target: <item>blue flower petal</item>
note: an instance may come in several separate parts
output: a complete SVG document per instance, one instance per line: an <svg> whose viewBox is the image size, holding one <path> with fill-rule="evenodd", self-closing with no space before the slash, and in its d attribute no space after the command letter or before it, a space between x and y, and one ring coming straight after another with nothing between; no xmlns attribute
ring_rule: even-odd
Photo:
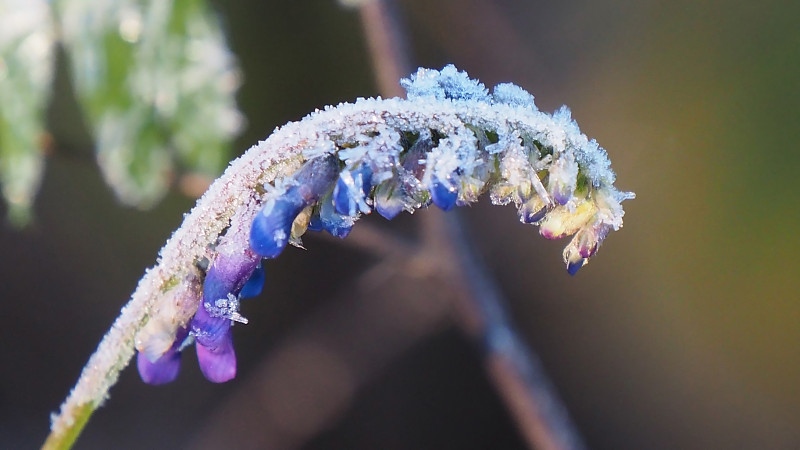
<svg viewBox="0 0 800 450"><path fill-rule="evenodd" d="M404 210L404 204L399 187L394 180L389 180L379 185L376 189L374 195L375 208L378 213L386 219L391 220Z"/></svg>
<svg viewBox="0 0 800 450"><path fill-rule="evenodd" d="M339 178L333 192L333 200L336 212L345 215L355 215L357 208L355 200L351 197L351 187L349 184L353 182L348 180L348 178L352 181L352 176L347 172L343 172Z"/></svg>
<svg viewBox="0 0 800 450"><path fill-rule="evenodd" d="M298 171L294 178L294 184L284 194L277 198L269 200L253 220L250 236L250 247L260 256L266 258L275 258L281 253L290 239L292 223L303 209L317 201L325 192L329 192L338 175L338 160L334 155L310 160Z"/></svg>
<svg viewBox="0 0 800 450"><path fill-rule="evenodd" d="M458 190L454 185L435 179L432 184L430 191L431 195L431 199L434 204L445 211L451 210L456 204L458 197Z"/></svg>
<svg viewBox="0 0 800 450"><path fill-rule="evenodd" d="M366 199L371 189L371 185L372 171L365 163L352 170L345 170L340 173L339 178L333 192L333 200L336 212L343 215L350 216L355 216L358 212L367 213L371 212L370 206L366 203Z"/></svg>
<svg viewBox="0 0 800 450"><path fill-rule="evenodd" d="M239 294L239 298L250 298L258 296L262 292L265 281L265 271L261 262L259 262L252 274L242 288Z"/></svg>
<svg viewBox="0 0 800 450"><path fill-rule="evenodd" d="M577 273L580 268L584 266L587 260L584 258L577 258L579 259L572 260L567 263L567 270L569 274L573 276Z"/></svg>
<svg viewBox="0 0 800 450"><path fill-rule="evenodd" d="M322 199L320 203L319 214L320 219L323 229L335 237L344 238L350 233L355 221L355 217L344 215L337 213L333 201L331 197L327 197Z"/></svg>
<svg viewBox="0 0 800 450"><path fill-rule="evenodd" d="M318 232L323 230L322 222L319 216L319 212L317 210L311 217L308 225L306 230Z"/></svg>
<svg viewBox="0 0 800 450"><path fill-rule="evenodd" d="M299 193L298 187L291 187L282 197L268 201L253 220L250 236L250 245L253 251L264 258L275 258L282 252L289 240L293 221L306 205Z"/></svg>

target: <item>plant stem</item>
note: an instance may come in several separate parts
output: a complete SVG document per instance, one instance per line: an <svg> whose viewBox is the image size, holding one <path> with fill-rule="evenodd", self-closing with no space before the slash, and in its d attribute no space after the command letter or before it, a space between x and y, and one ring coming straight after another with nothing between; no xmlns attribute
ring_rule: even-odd
<svg viewBox="0 0 800 450"><path fill-rule="evenodd" d="M42 447L42 450L61 450L71 448L77 438L85 426L95 409L94 404L85 404L76 409L73 415L73 425L59 433L51 432Z"/></svg>

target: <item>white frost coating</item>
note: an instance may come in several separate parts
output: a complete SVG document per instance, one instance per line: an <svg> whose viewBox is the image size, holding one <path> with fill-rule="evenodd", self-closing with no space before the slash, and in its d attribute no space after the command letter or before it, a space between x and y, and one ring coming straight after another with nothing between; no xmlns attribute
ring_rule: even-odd
<svg viewBox="0 0 800 450"><path fill-rule="evenodd" d="M146 272L133 295L85 367L75 387L53 420L52 428L55 433L63 432L71 425L77 409L86 404L99 405L133 354L136 334L153 315L174 311L165 304L175 300L173 289L183 289L187 280L196 275L197 263L205 259L214 260L213 246L229 224L228 241L234 235L242 249L246 248L249 225L269 194L265 194L265 183L275 182L278 186L312 156L335 151L348 164L368 158L379 177L389 175L401 152L401 132L430 136L431 129L443 137L432 153L443 171L455 167L467 173L482 166L476 147L489 138L473 134L473 130L495 133L501 145L493 151L497 157L513 153L519 167L531 167L527 180L538 194L542 187L531 181L538 178L535 171L547 169L551 155L540 155L533 145L552 151L556 160L566 153L574 159L593 190L570 208L558 206L544 219L542 234L556 236L593 226L601 231L622 226L623 211L619 202L634 195L620 192L612 185L614 178L605 151L583 135L567 113L563 112L554 117L536 110L533 105L514 101L492 102L482 84L462 77L459 73L446 67L442 72L443 78L422 70L416 74L416 81L403 81L413 94L413 99L363 99L314 112L300 121L287 124L234 161L198 202L161 251L157 265ZM178 326L176 321L159 319L160 326ZM511 97L518 99L526 97L518 92ZM425 88L417 83L424 80ZM514 90L504 87L501 92Z"/></svg>
<svg viewBox="0 0 800 450"><path fill-rule="evenodd" d="M527 107L532 109L536 109L534 101L534 96L520 87L512 83L502 83L495 86L492 94L493 100L497 103L504 103L516 106Z"/></svg>
<svg viewBox="0 0 800 450"><path fill-rule="evenodd" d="M216 300L213 305L209 302L204 303L204 306L211 317L220 317L244 324L248 324L249 320L239 313L240 302L239 298L229 292L227 298Z"/></svg>
<svg viewBox="0 0 800 450"><path fill-rule="evenodd" d="M440 100L449 98L454 99L468 100L489 101L488 91L482 83L474 79L470 79L467 73L463 71L459 72L455 66L451 64L446 66L440 71L432 69L419 68L417 72L413 74L409 78L400 80L401 86L406 90L408 99L424 98L430 96Z"/></svg>

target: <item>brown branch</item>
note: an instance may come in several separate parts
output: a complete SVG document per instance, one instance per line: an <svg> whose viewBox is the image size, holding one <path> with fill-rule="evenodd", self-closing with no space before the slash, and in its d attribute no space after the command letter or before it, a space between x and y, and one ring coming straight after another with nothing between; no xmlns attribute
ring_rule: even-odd
<svg viewBox="0 0 800 450"><path fill-rule="evenodd" d="M583 449L583 444L564 407L535 356L514 330L505 310L504 300L483 266L471 250L456 213L445 214L433 208L421 215L422 226L420 251L425 256L434 259L457 291L455 311L464 330L478 342L486 353L485 362L487 371L526 440L532 448L547 449ZM361 15L379 86L385 96L397 95L397 80L410 72L409 56L404 50L406 39L398 16L392 13L389 0L372 0L361 4Z"/></svg>

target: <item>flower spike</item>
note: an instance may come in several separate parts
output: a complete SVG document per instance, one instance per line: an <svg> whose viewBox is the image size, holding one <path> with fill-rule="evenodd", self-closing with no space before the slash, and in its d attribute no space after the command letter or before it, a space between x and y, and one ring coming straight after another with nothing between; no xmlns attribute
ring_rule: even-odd
<svg viewBox="0 0 800 450"><path fill-rule="evenodd" d="M277 257L289 242L299 246L301 235L308 230L325 230L344 238L360 215L374 209L389 220L404 210L410 212L434 204L445 210L472 203L486 192L494 204L516 204L522 222L538 225L540 234L551 240L575 234L562 255L567 271L573 275L591 259L610 232L623 227L623 201L635 198L633 193L618 190L606 151L583 134L565 107L551 115L536 109L533 96L514 84L500 84L491 91L451 65L439 70L421 69L400 83L407 91L407 99L363 99L316 111L300 121L285 125L237 159L209 189L160 252L156 266L146 272L129 302L86 366L78 382L53 422L54 434L69 429L78 413L101 403L135 349L139 351L138 364L143 380L155 384L169 382L178 375L180 350L194 338L201 371L212 382L225 382L236 375L236 357L233 346L232 323L246 321L239 311L240 298L257 294L263 282L260 259Z"/></svg>

